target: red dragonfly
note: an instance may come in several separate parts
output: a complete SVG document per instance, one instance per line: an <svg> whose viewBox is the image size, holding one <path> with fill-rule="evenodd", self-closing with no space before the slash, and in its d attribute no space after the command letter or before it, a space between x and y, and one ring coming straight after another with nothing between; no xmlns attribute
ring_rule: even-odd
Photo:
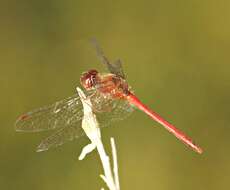
<svg viewBox="0 0 230 190"><path fill-rule="evenodd" d="M122 68L122 64L120 60L118 60L113 63L109 61L96 41L97 40L92 40L93 44L96 48L97 54L101 61L106 66L110 73L100 73L96 70L90 70L82 74L80 78L80 82L84 89L86 95L91 97L92 105L92 109L96 114L101 127L108 125L111 121L124 119L136 108L137 108L145 113L154 120L162 125L167 130L188 146L198 153L202 153L202 149L198 146L184 133L168 122L155 112L153 111L139 100L130 89L130 87L126 81ZM16 122L16 131L37 132L54 129L58 129L55 133L44 140L41 143L37 148L37 152L48 150L49 148L61 145L67 141L72 140L84 135L84 131L79 124L83 116L82 104L79 96L76 94L71 97L57 102L51 105L40 108L20 116Z"/></svg>

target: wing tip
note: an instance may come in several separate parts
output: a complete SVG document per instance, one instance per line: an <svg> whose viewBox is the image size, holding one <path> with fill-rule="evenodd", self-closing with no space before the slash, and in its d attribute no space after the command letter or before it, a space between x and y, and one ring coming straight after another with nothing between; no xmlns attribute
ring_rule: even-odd
<svg viewBox="0 0 230 190"><path fill-rule="evenodd" d="M20 121L20 118L19 118L15 121L14 126L14 128L16 132L24 131L20 128L22 127L19 125Z"/></svg>
<svg viewBox="0 0 230 190"><path fill-rule="evenodd" d="M20 131L24 131L22 128L23 125L20 125L20 123L28 119L29 117L29 115L28 114L24 114L20 116L19 116L16 121L14 125L15 129L15 131L20 132Z"/></svg>
<svg viewBox="0 0 230 190"><path fill-rule="evenodd" d="M37 152L42 152L48 150L48 149L45 145L44 143L41 143L37 146L36 151Z"/></svg>

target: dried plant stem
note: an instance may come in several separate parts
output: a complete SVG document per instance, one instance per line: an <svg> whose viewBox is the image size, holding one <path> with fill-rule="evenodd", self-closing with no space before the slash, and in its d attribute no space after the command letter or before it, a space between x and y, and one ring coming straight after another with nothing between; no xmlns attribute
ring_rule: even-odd
<svg viewBox="0 0 230 190"><path fill-rule="evenodd" d="M99 125L96 119L96 115L93 113L92 109L92 105L89 97L86 97L82 90L79 88L77 88L78 93L81 99L83 106L84 115L82 121L82 127L84 130L86 134L91 141L91 143L87 145L83 148L78 160L82 160L89 153L95 149L97 149L98 152L101 160L104 172L104 174L99 176L104 180L110 190L120 190L118 172L117 156L116 151L115 143L113 138L111 138L111 142L113 161L113 167L114 165L113 172L115 173L112 173L109 156L106 153L101 139L101 135Z"/></svg>
<svg viewBox="0 0 230 190"><path fill-rule="evenodd" d="M111 140L112 155L113 159L113 168L114 176L115 184L117 188L117 190L120 190L119 177L118 172L118 168L117 153L115 143L115 141L113 137L112 136L110 140Z"/></svg>

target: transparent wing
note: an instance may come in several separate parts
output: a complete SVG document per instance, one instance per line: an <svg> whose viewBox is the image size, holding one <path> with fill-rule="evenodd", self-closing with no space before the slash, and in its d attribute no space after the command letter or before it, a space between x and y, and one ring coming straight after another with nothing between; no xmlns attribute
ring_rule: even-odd
<svg viewBox="0 0 230 190"><path fill-rule="evenodd" d="M112 100L98 95L92 98L92 99L94 106L94 112L96 113L97 119L99 123L99 127L105 127L112 123L111 122L120 120L124 119L130 115L134 109L127 101L123 100ZM47 138L41 142L41 144L37 147L37 151L39 152L47 150L51 148L54 148L63 144L68 141L71 141L77 138L85 135L84 130L78 125L70 125L60 129L52 135ZM99 106L98 102L102 103L104 105L103 108Z"/></svg>
<svg viewBox="0 0 230 190"><path fill-rule="evenodd" d="M75 95L66 99L57 102L49 106L46 106L33 111L23 115L16 121L16 130L19 131L37 132L42 131L53 129L58 129L55 133L44 140L40 144L37 149L37 151L44 151L50 149L48 148L56 147L63 144L68 141L72 140L81 136L85 134L79 122L83 116L82 104L78 95L76 93ZM90 96L92 102L93 108L99 122L99 126L103 127L107 126L113 121L121 120L127 117L133 111L133 107L126 100L120 99L114 99L111 95L102 93L98 90L94 90L90 91L85 91L86 96Z"/></svg>
<svg viewBox="0 0 230 190"><path fill-rule="evenodd" d="M35 132L44 131L52 129L62 128L66 126L73 124L82 119L82 105L80 100L78 94L73 95L73 96L63 100L57 102L51 105L42 107L33 111L27 113L19 117L15 124L16 131L22 131Z"/></svg>
<svg viewBox="0 0 230 190"><path fill-rule="evenodd" d="M120 59L114 62L113 64L109 62L108 58L104 55L104 53L102 49L98 43L96 39L91 39L91 41L96 50L98 56L103 64L105 64L107 68L111 73L116 75L124 79L125 79L125 77L122 67L122 63Z"/></svg>
<svg viewBox="0 0 230 190"><path fill-rule="evenodd" d="M126 78L124 73L123 70L122 65L122 61L119 59L117 60L111 64L111 70L113 70L114 74L115 74L120 77L124 79Z"/></svg>
<svg viewBox="0 0 230 190"><path fill-rule="evenodd" d="M121 99L116 99L118 100L108 101L107 102L107 110L104 112L99 112L96 114L98 122L100 127L104 127L108 126L111 122L118 121L122 120L128 117L135 109L136 108L131 105L130 105L128 101Z"/></svg>
<svg viewBox="0 0 230 190"><path fill-rule="evenodd" d="M53 148L61 145L68 141L71 141L85 134L84 133L83 129L78 125L72 125L64 128L62 128L55 132L54 134L43 140L37 148L37 152L45 151L51 148Z"/></svg>
<svg viewBox="0 0 230 190"><path fill-rule="evenodd" d="M111 97L104 97L102 94L101 96L97 96L98 99L95 98L91 99L93 105L95 105L95 102L102 102L103 107L100 107L96 106L97 110L94 111L96 114L97 119L99 123L99 127L104 127L108 126L111 122L122 120L128 117L135 109L127 100L121 99L115 99Z"/></svg>

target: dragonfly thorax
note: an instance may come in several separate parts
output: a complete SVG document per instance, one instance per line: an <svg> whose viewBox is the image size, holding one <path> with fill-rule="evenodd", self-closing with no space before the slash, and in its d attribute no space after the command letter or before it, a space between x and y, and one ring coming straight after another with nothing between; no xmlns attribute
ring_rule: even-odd
<svg viewBox="0 0 230 190"><path fill-rule="evenodd" d="M104 94L108 94L114 98L119 98L117 99L123 98L129 94L130 93L128 84L126 83L124 79L113 74L109 73L110 74L98 74L98 76L100 80L99 85L100 83L99 91Z"/></svg>

